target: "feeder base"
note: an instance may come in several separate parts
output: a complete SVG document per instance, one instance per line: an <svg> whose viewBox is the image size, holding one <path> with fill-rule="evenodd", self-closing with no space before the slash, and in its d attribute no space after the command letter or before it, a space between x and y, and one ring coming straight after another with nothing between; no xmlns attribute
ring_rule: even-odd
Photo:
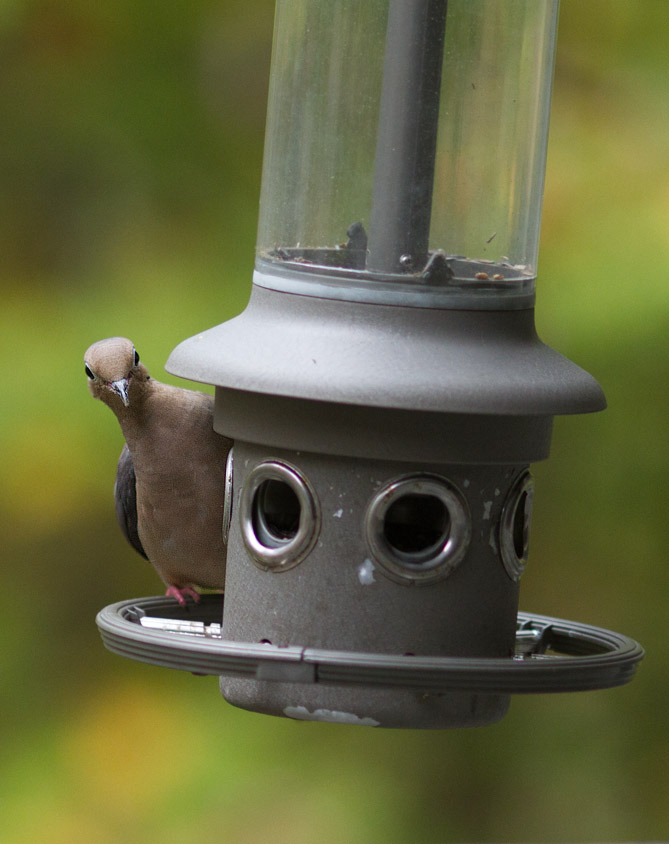
<svg viewBox="0 0 669 844"><path fill-rule="evenodd" d="M122 601L101 609L96 620L105 645L114 653L150 664L219 677L224 698L239 708L296 719L388 727L445 728L488 725L499 721L507 711L510 694L584 691L623 685L631 680L644 653L638 642L616 632L571 621L524 613L518 613L514 656L498 658L464 658L397 655L230 641L222 638L223 595L203 595L199 603L180 607L175 600L161 596Z"/></svg>
<svg viewBox="0 0 669 844"><path fill-rule="evenodd" d="M510 696L502 694L475 694L460 692L375 688L330 687L221 677L220 686L224 698L234 706L256 712L299 720L391 728L443 729L493 725L503 718L509 708Z"/></svg>

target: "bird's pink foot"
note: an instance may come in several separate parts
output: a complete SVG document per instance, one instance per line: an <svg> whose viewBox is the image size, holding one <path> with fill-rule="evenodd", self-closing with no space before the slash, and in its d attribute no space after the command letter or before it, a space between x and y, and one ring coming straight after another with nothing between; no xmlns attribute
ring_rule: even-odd
<svg viewBox="0 0 669 844"><path fill-rule="evenodd" d="M200 594L196 591L189 587L179 588L175 586L169 586L165 594L168 597L174 597L182 608L187 605L186 596L191 597L196 604L200 601Z"/></svg>

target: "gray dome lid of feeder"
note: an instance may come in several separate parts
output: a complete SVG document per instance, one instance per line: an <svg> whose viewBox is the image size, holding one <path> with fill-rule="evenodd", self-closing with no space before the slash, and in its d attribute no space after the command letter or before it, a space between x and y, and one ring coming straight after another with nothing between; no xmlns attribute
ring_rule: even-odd
<svg viewBox="0 0 669 844"><path fill-rule="evenodd" d="M175 375L216 386L262 394L382 408L488 415L555 415L593 412L607 406L602 389L592 376L541 341L535 331L533 310L471 311L431 308L396 307L322 299L313 296L280 294L257 285L257 277L249 304L243 314L180 343L169 357L166 368Z"/></svg>

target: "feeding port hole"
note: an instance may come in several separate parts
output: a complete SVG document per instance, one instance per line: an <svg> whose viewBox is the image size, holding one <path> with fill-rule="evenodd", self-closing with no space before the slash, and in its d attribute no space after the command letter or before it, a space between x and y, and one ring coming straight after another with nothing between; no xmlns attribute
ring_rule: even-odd
<svg viewBox="0 0 669 844"><path fill-rule="evenodd" d="M406 475L393 480L376 492L369 505L365 517L366 538L373 556L391 578L401 582L430 583L448 576L464 558L471 538L471 522L466 502L457 489L445 479L437 475Z"/></svg>
<svg viewBox="0 0 669 844"><path fill-rule="evenodd" d="M500 549L503 563L508 576L514 581L518 581L525 570L527 564L529 552L529 541L534 493L534 487L532 475L528 471L519 476L510 491L502 512L500 527Z"/></svg>
<svg viewBox="0 0 669 844"><path fill-rule="evenodd" d="M293 466L281 461L264 461L256 466L249 474L242 489L240 505L240 516L243 541L253 561L261 568L279 571L286 570L299 563L312 549L319 532L320 518L316 497L303 475Z"/></svg>
<svg viewBox="0 0 669 844"><path fill-rule="evenodd" d="M447 541L450 530L450 517L447 507L437 496L409 493L393 501L386 513L383 524L383 532L385 540L396 556L404 560L407 565L418 565L430 560Z"/></svg>
<svg viewBox="0 0 669 844"><path fill-rule="evenodd" d="M255 493L252 504L252 523L255 534L267 548L278 547L292 540L298 532L301 512L300 502L296 494L289 484L284 481L269 479L262 482Z"/></svg>

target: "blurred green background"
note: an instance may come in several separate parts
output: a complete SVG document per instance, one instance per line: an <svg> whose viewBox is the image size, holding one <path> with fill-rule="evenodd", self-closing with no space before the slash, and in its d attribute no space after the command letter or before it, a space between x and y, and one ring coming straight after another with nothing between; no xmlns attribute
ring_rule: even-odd
<svg viewBox="0 0 669 844"><path fill-rule="evenodd" d="M145 0L4 0L0 5L0 341L2 348L0 515L2 535L0 842L174 842L381 843L658 840L669 836L669 750L667 718L667 468L669 281L669 2L665 0L563 0L540 258L537 321L543 339L596 375L606 390L610 409L601 415L557 420L551 460L534 468L537 485L531 559L521 590L521 608L610 627L639 639L648 651L636 680L622 689L573 695L515 697L507 718L494 727L452 732L385 731L274 719L233 709L220 698L216 681L127 661L104 650L93 620L98 609L116 600L160 592L159 579L125 544L115 524L111 488L122 435L110 412L89 397L81 357L90 342L116 333L131 337L154 376L176 383L161 367L177 342L240 311L248 296L252 271L273 8L271 0L176 0L168 4Z"/></svg>

